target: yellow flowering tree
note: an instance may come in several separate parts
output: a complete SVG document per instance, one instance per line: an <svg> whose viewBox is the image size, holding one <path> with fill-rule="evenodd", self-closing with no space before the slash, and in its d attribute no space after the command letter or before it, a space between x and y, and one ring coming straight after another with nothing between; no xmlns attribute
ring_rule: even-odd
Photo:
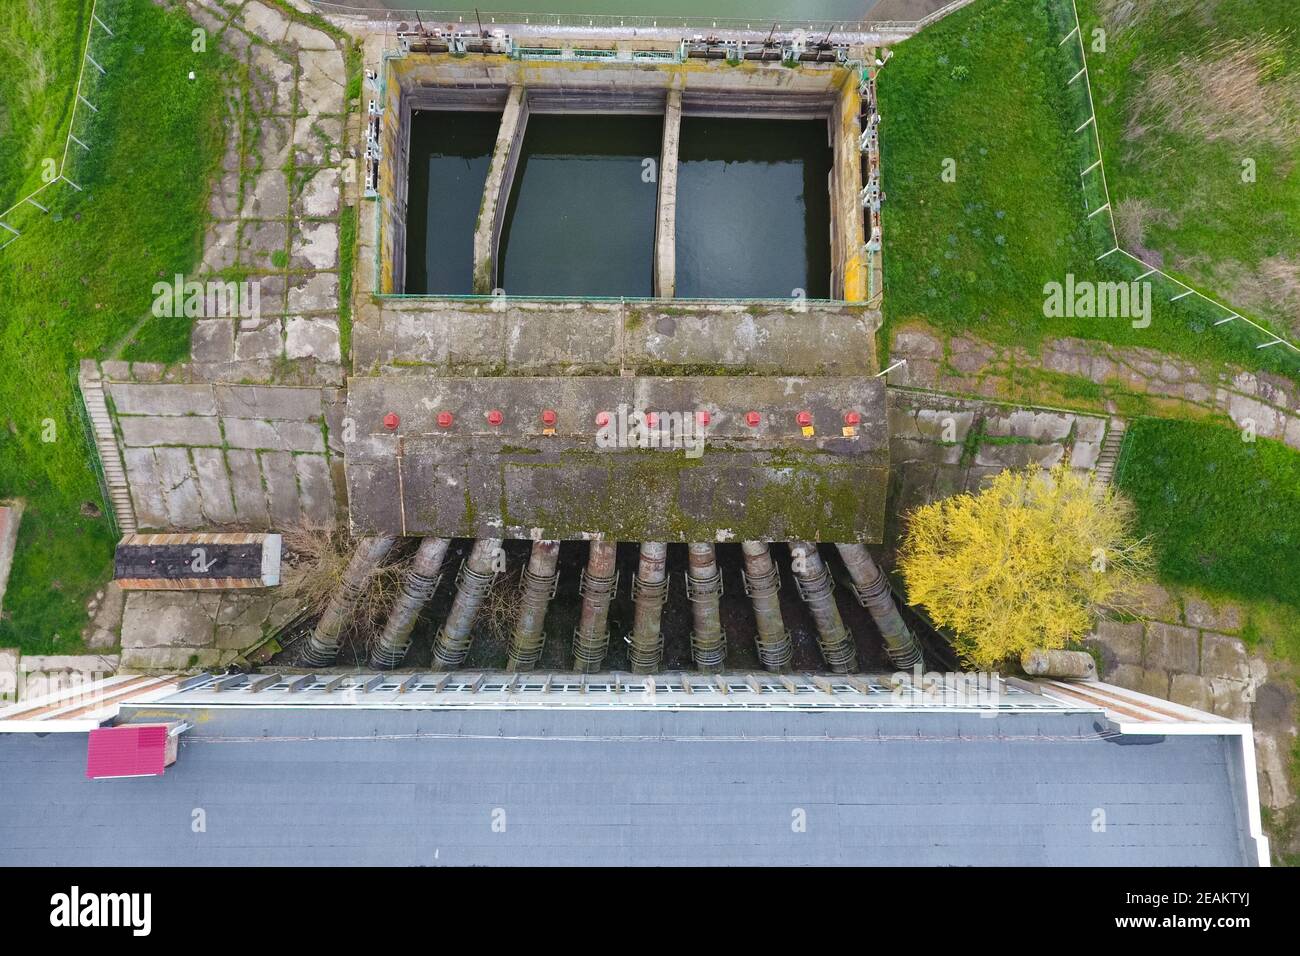
<svg viewBox="0 0 1300 956"><path fill-rule="evenodd" d="M1098 489L1062 464L1047 473L1037 468L1003 471L981 493L958 495L912 510L899 561L910 603L924 606L936 624L954 632L957 650L974 666L991 669L1029 649L1058 649L1090 632L1094 606L1122 607L1146 579L1153 561L1149 544L1135 536L1132 505L1110 488Z"/></svg>

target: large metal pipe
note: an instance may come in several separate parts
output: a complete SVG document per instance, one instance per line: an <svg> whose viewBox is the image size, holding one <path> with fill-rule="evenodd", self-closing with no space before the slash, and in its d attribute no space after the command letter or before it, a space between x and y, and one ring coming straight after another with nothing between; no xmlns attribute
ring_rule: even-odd
<svg viewBox="0 0 1300 956"><path fill-rule="evenodd" d="M756 620L756 642L759 660L766 669L777 672L789 669L793 654L792 642L783 620L779 599L780 579L778 570L771 556L769 545L761 541L742 541L743 565L742 573L746 592L753 606Z"/></svg>
<svg viewBox="0 0 1300 956"><path fill-rule="evenodd" d="M543 540L532 543L529 560L523 572L522 592L518 616L512 633L508 656L507 668L512 671L532 670L540 659L544 644L544 622L549 604L554 596L558 581L557 563L560 545L559 541Z"/></svg>
<svg viewBox="0 0 1300 956"><path fill-rule="evenodd" d="M352 620L356 605L375 571L388 555L397 540L395 536L361 537L342 575L337 589L331 597L313 632L308 638L302 660L309 666L326 666L334 663L337 657L343 631Z"/></svg>
<svg viewBox="0 0 1300 956"><path fill-rule="evenodd" d="M721 623L719 600L723 590L721 575L717 565L714 544L705 542L688 544L688 567L686 575L687 595L691 603L694 628L690 638L693 659L698 669L705 672L716 672L722 670L726 657L726 640Z"/></svg>
<svg viewBox="0 0 1300 956"><path fill-rule="evenodd" d="M610 602L617 586L616 559L616 546L614 542L594 541L590 545L589 560L583 572L579 588L582 599L579 621L575 629L573 640L574 670L586 673L600 671L607 652L609 639L608 620Z"/></svg>
<svg viewBox="0 0 1300 956"><path fill-rule="evenodd" d="M369 666L379 669L388 669L399 666L409 647L411 634L422 610L441 579L441 567L451 540L429 536L422 539L410 567L403 576L399 592L380 636L371 649Z"/></svg>
<svg viewBox="0 0 1300 956"><path fill-rule="evenodd" d="M468 654L472 638L471 630L477 614L493 585L499 569L498 564L501 548L501 539L482 539L475 542L470 554L462 566L456 582L457 592L447 618L435 637L432 666L434 670L450 670L460 667Z"/></svg>
<svg viewBox="0 0 1300 956"><path fill-rule="evenodd" d="M663 655L662 610L667 598L668 582L666 568L667 544L663 542L645 542L640 545L638 570L631 589L635 608L633 629L629 641L629 660L633 672L639 674L651 674L661 669Z"/></svg>
<svg viewBox="0 0 1300 956"><path fill-rule="evenodd" d="M887 577L879 568L864 545L851 543L835 545L853 582L854 593L859 602L869 613L884 639L887 655L896 667L910 671L923 660L923 652L920 644L903 619L894 601Z"/></svg>
<svg viewBox="0 0 1300 956"><path fill-rule="evenodd" d="M844 625L833 595L833 582L827 569L819 554L815 543L804 541L792 541L790 545L792 557L792 567L801 597L808 605L818 631L818 642L827 665L834 673L851 673L857 669L856 649L851 636Z"/></svg>

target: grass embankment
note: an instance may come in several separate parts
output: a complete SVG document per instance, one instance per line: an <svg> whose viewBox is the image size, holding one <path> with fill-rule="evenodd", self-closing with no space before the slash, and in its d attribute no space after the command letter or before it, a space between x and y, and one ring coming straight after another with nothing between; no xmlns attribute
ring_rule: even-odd
<svg viewBox="0 0 1300 956"><path fill-rule="evenodd" d="M1141 418L1130 427L1117 481L1138 507L1141 534L1152 536L1158 546L1160 578L1174 584L1189 585L1224 597L1277 600L1300 609L1300 459L1300 453L1281 443L1266 439L1246 442L1238 430L1199 423Z"/></svg>
<svg viewBox="0 0 1300 956"><path fill-rule="evenodd" d="M1160 285L1153 288L1151 326L1135 330L1128 319L1044 317L1044 283L1075 280L1128 281L1143 270L1116 254L1097 262L1113 244L1105 212L1089 220L1099 183L1080 176L1096 155L1089 128L1079 133L1082 86L1068 83L1077 70L1078 52L1059 43L1074 23L1069 3L1020 0L979 0L902 43L880 74L881 136L887 201L884 206L885 332L908 321L922 320L950 332L965 332L1000 343L1033 347L1045 339L1070 336L1152 348L1205 361L1228 361L1300 377L1300 361L1278 349L1255 351L1260 338L1238 323L1214 327L1215 316L1194 305L1194 297L1171 303ZM946 168L956 171L952 182L942 178Z"/></svg>
<svg viewBox="0 0 1300 956"><path fill-rule="evenodd" d="M1089 59L1110 185L1122 245L1264 320L1300 340L1300 35L1295 0L1080 0L1079 11L1087 37L1097 25L1105 29L1106 52L1090 52Z"/></svg>
<svg viewBox="0 0 1300 956"><path fill-rule="evenodd" d="M91 8L91 0L29 0L18 9L6 10L4 28L0 32L0 143L0 212L42 186L45 159L61 160L74 102L78 72ZM10 237L6 232L0 242Z"/></svg>
<svg viewBox="0 0 1300 956"><path fill-rule="evenodd" d="M0 627L0 645L19 645L28 653L66 652L79 647L87 597L109 576L113 539L108 521L81 515L82 502L101 502L75 394L74 374L79 358L103 356L151 308L153 282L192 269L201 247L210 175L219 160L224 135L220 124L221 78L229 72L216 51L191 52L191 22L143 0L110 0L99 7L117 36L93 47L107 74L96 82L94 102L100 113L77 119L77 135L91 145L92 152L78 151L67 171L83 192L61 183L43 192L51 214L26 218L22 237L0 253L0 495L28 499ZM53 109L70 98L63 70L26 94L11 73L0 70L0 99L32 105L8 113L10 118ZM5 29L42 47L50 59L67 45L67 30L39 30L46 6L32 2L8 11ZM31 135L49 136L31 125L12 127L5 140L17 142L20 157L41 154L29 144ZM74 15L90 4L61 4Z"/></svg>

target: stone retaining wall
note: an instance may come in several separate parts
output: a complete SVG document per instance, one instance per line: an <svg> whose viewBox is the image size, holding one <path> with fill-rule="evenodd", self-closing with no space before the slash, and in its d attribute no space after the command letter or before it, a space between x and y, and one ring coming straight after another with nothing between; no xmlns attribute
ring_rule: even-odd
<svg viewBox="0 0 1300 956"><path fill-rule="evenodd" d="M1049 469L1063 460L1080 473L1093 471L1110 422L1107 418L1057 410L1015 406L893 387L888 390L890 445L890 480L886 519L886 546L892 550L899 538L905 514L912 509L953 494L978 491L988 479L1006 469L1036 465Z"/></svg>
<svg viewBox="0 0 1300 956"><path fill-rule="evenodd" d="M1122 415L1145 412L1173 417L1225 419L1240 427L1252 426L1257 436L1279 440L1300 450L1300 385L1279 375L1224 366L1208 368L1147 348L1122 348L1098 341L1065 338L1046 343L1038 354L1019 347L1004 347L967 336L949 336L928 327L910 326L893 332L890 360L907 359L907 365L890 375L890 383L1013 401L1027 394L1055 393Z"/></svg>

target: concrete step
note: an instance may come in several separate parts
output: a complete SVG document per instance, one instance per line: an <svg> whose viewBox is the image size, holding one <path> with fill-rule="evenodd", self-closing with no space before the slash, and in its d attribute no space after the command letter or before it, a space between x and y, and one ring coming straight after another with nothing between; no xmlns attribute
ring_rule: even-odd
<svg viewBox="0 0 1300 956"><path fill-rule="evenodd" d="M113 510L120 530L125 533L133 533L136 529L133 503L131 499L124 466L114 432L112 417L109 412L101 383L93 381L81 383L82 395L94 436L95 443L107 487L109 503Z"/></svg>

